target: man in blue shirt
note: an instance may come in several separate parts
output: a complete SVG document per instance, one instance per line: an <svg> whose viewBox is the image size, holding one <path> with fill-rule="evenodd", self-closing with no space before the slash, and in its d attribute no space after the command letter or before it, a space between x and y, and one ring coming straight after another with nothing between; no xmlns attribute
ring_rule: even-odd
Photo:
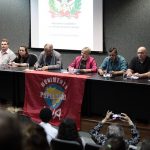
<svg viewBox="0 0 150 150"><path fill-rule="evenodd" d="M122 75L127 69L127 62L123 56L119 55L118 54L118 53L116 48L110 48L108 52L109 57L108 55L103 61L98 70L98 72L100 75L104 75L106 73L111 73L111 75Z"/></svg>

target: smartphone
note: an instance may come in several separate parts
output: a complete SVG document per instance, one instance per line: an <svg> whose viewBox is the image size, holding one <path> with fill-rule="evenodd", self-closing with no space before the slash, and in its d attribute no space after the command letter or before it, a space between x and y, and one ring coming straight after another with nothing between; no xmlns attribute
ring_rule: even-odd
<svg viewBox="0 0 150 150"><path fill-rule="evenodd" d="M113 114L111 118L114 119L120 119L121 118L121 114Z"/></svg>

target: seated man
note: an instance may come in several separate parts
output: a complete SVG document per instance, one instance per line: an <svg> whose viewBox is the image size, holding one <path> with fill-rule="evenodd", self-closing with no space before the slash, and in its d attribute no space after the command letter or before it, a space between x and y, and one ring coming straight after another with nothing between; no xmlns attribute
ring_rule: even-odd
<svg viewBox="0 0 150 150"><path fill-rule="evenodd" d="M110 73L110 71L112 75L122 75L127 69L127 63L124 57L120 55L119 56L116 48L110 48L108 53L109 57L108 55L103 61L98 70L98 72L100 75L104 75L106 73Z"/></svg>
<svg viewBox="0 0 150 150"><path fill-rule="evenodd" d="M9 41L6 39L2 39L1 43L0 58L0 65L5 64L7 64L15 59L16 57L15 53L10 49L9 48Z"/></svg>
<svg viewBox="0 0 150 150"><path fill-rule="evenodd" d="M133 58L132 59L129 65L129 67L127 71L126 72L126 73L128 77L135 76L139 77L140 78L145 78L150 77L150 57L148 56L147 49L144 47L139 47L137 51L137 56Z"/></svg>
<svg viewBox="0 0 150 150"><path fill-rule="evenodd" d="M84 47L81 52L81 55L76 57L73 61L68 67L69 70L76 69L78 69L78 71L84 73L97 72L97 66L96 62L94 58L90 56L91 50L90 48L86 47Z"/></svg>
<svg viewBox="0 0 150 150"><path fill-rule="evenodd" d="M51 44L47 44L49 43L45 44L44 49L45 50L41 52L39 56L38 60L35 65L36 70L41 70L45 71L43 70L56 69L61 69L62 64L61 55L60 53L54 50L53 49L53 45Z"/></svg>

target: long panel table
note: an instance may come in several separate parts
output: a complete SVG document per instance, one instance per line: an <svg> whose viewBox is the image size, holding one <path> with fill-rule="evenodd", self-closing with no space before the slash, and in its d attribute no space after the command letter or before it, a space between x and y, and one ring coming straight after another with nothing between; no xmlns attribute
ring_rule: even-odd
<svg viewBox="0 0 150 150"><path fill-rule="evenodd" d="M111 110L115 113L119 113L123 112L128 114L133 119L143 121L150 121L150 113L149 100L150 86L150 82L148 79L136 80L126 79L128 80L123 80L121 75L117 77L111 78L107 78L101 77L97 74L93 74L90 78L86 79L85 85L84 96L82 106L82 115L87 116L97 115L101 116L105 115L105 114L107 110ZM14 69L10 69L0 70L0 100L3 100L12 101L13 106L22 107L23 107L24 103L25 89L25 75L24 68L19 69L18 68Z"/></svg>
<svg viewBox="0 0 150 150"><path fill-rule="evenodd" d="M84 96L82 108L82 115L89 116L95 115L99 115L103 116L106 114L107 110L111 110L115 113L119 113L123 112L128 114L133 119L145 122L150 121L150 111L149 100L150 100L149 96L150 92L150 81L147 79L137 79L139 80L132 79L128 79L124 80L121 75L113 78L106 78L102 77L97 74L96 74L86 81Z"/></svg>
<svg viewBox="0 0 150 150"><path fill-rule="evenodd" d="M19 107L23 107L24 102L25 86L25 75L24 70L26 69L25 67L13 68L1 68L0 66L0 101L5 102L12 103L13 106Z"/></svg>

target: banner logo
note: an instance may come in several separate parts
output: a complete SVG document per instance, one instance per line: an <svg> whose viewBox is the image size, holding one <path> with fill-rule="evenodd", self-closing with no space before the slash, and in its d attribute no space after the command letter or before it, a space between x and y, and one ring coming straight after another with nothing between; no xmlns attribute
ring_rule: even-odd
<svg viewBox="0 0 150 150"><path fill-rule="evenodd" d="M41 84L41 85L44 89L43 92L40 92L40 97L42 97L47 105L53 110L55 109L56 110L61 104L65 99L66 101L66 94L64 92L66 88L67 90L67 86L65 81L64 80L57 77L53 77L45 79L44 79Z"/></svg>

